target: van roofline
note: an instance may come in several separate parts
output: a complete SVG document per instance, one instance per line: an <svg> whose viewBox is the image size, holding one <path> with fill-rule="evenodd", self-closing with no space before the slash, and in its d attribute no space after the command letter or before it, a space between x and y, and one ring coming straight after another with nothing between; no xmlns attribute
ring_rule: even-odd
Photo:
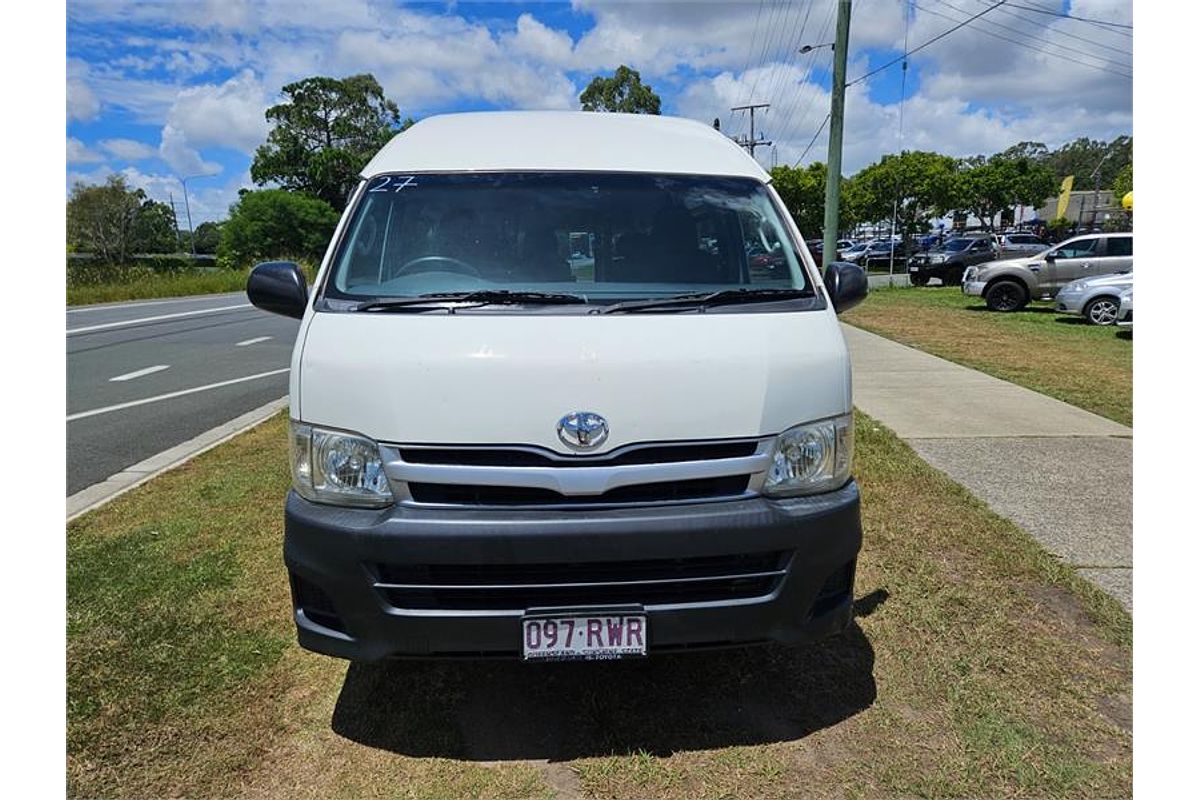
<svg viewBox="0 0 1200 800"><path fill-rule="evenodd" d="M505 172L614 172L703 175L752 178L768 184L771 176L735 142L704 123L680 117L594 112L535 111L459 112L425 118L392 138L361 171L364 178L386 173Z"/></svg>

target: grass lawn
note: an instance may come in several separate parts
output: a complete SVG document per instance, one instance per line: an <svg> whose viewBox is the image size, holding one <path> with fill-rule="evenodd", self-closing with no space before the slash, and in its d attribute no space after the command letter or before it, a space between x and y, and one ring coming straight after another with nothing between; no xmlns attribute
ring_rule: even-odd
<svg viewBox="0 0 1200 800"><path fill-rule="evenodd" d="M68 286L67 291L67 302L69 306L143 299L222 293L245 290L249 270L216 270L207 272L156 275L150 278L129 282L116 282L90 285Z"/></svg>
<svg viewBox="0 0 1200 800"><path fill-rule="evenodd" d="M68 780L72 797L360 797L451 798L998 797L1113 797L1131 794L1131 620L1121 608L918 457L884 427L859 415L856 472L862 486L865 540L857 581L856 623L844 636L807 650L760 649L606 664L436 663L351 664L301 651L294 643L281 549L282 501L289 482L283 415L68 525Z"/></svg>
<svg viewBox="0 0 1200 800"><path fill-rule="evenodd" d="M843 315L843 321L902 343L1051 396L1126 425L1132 425L1132 332L1127 329L1086 325L1080 316L1057 313L1048 302L1034 303L1018 313L989 312L981 298L965 296L958 287L925 287L873 288L864 303Z"/></svg>

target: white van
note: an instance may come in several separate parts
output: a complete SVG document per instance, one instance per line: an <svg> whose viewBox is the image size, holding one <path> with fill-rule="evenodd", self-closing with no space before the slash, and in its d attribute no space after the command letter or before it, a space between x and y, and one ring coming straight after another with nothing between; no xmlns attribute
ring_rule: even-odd
<svg viewBox="0 0 1200 800"><path fill-rule="evenodd" d="M851 366L835 312L864 298L866 275L854 265L831 264L822 282L796 228L762 168L730 140L702 123L664 117L599 113L511 112L429 117L397 136L367 165L309 292L299 268L288 262L261 263L251 274L247 292L255 306L301 319L290 375L292 490L286 502L285 550L300 644L309 649L350 659L506 655L531 659L600 659L773 641L796 643L840 632L850 623L855 564L861 541L858 489L852 478ZM776 259L751 259L751 252L777 253Z"/></svg>

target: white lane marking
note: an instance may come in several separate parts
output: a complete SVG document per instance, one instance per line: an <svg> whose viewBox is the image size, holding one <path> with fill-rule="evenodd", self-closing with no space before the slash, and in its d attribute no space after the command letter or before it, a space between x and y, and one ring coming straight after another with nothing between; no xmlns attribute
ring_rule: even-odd
<svg viewBox="0 0 1200 800"><path fill-rule="evenodd" d="M210 302L217 299L233 299L242 293L230 293L230 295L223 298L222 295L200 295L188 297L158 300L141 301L119 304L94 304L82 306L70 307L66 309L67 314L76 313L111 310L168 304Z"/></svg>
<svg viewBox="0 0 1200 800"><path fill-rule="evenodd" d="M156 396L76 413L66 417L67 422L170 399L258 379L272 376L288 372L290 368L280 369L178 391Z"/></svg>
<svg viewBox="0 0 1200 800"><path fill-rule="evenodd" d="M169 365L156 365L139 370L110 378L109 382L122 382L127 381L169 369Z"/></svg>
<svg viewBox="0 0 1200 800"><path fill-rule="evenodd" d="M67 498L67 522L99 506L208 450L265 421L289 405L286 396L266 404L185 442L152 456L74 494Z"/></svg>
<svg viewBox="0 0 1200 800"><path fill-rule="evenodd" d="M242 347L262 342L267 341L273 338L272 336L262 336L260 337L253 338L236 343L236 347Z"/></svg>
<svg viewBox="0 0 1200 800"><path fill-rule="evenodd" d="M69 335L127 326L151 322L207 314L218 312L253 307L248 303L177 313L153 316L70 329L65 332Z"/></svg>

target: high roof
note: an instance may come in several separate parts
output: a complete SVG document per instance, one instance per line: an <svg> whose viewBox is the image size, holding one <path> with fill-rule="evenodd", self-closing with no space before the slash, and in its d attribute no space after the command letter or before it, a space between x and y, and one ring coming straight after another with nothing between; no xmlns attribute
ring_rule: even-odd
<svg viewBox="0 0 1200 800"><path fill-rule="evenodd" d="M652 115L590 112L516 111L459 113L425 118L391 139L362 170L365 177L386 172L489 171L612 171L739 176L768 180L768 174L742 148L708 125L687 119Z"/></svg>

